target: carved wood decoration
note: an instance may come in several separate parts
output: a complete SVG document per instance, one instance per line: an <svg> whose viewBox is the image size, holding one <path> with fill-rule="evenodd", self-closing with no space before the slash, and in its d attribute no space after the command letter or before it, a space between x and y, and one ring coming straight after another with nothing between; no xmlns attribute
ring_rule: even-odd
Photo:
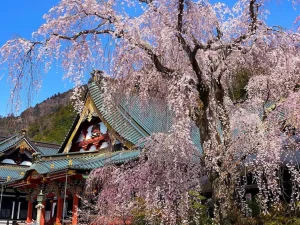
<svg viewBox="0 0 300 225"><path fill-rule="evenodd" d="M105 126L97 116L91 115L92 116L87 116L87 117L80 125L77 131L76 135L74 135L71 148L70 148L69 152L73 152L99 150L109 145L110 141L110 137L108 134L107 128Z"/></svg>
<svg viewBox="0 0 300 225"><path fill-rule="evenodd" d="M59 185L55 182L53 182L51 183L46 185L45 190L45 194L48 195L48 194L52 193L56 196L59 196L60 194L60 189Z"/></svg>
<svg viewBox="0 0 300 225"><path fill-rule="evenodd" d="M84 150L85 152L91 145L91 143L87 143L89 144L84 148L79 148L79 150L77 145L77 147L73 146L76 145L78 138L81 134L84 136L86 141L87 129L89 128L88 124L93 122L94 118L98 118L99 122L101 122L95 110L94 106L90 97L88 97L85 103L85 106L83 110L80 114L80 117L73 131L72 132L70 137L67 142L66 146L63 151L63 153L80 151L80 149ZM100 136L100 133L96 131L96 127L94 127L94 132L93 137L97 137Z"/></svg>
<svg viewBox="0 0 300 225"><path fill-rule="evenodd" d="M32 171L31 174L31 179L38 179L44 177L36 171Z"/></svg>
<svg viewBox="0 0 300 225"><path fill-rule="evenodd" d="M25 141L27 140L22 140L20 143L4 152L1 156L1 158L0 162L7 164L15 164L19 165L26 161L27 164L23 164L27 166L29 162L32 162L32 153L35 153L35 150Z"/></svg>

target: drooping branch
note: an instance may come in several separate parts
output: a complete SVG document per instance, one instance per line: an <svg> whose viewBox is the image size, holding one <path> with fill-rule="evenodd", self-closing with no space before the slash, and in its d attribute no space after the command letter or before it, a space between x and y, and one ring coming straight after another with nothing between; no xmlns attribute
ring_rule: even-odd
<svg viewBox="0 0 300 225"><path fill-rule="evenodd" d="M78 33L72 36L60 35L62 34L54 33L50 34L54 36L55 36L61 39L72 41L73 41L77 39L81 36L91 34L95 35L108 34L114 34L114 31L110 29L101 30L93 29L91 30L85 30L81 31ZM118 37L121 37L119 34Z"/></svg>
<svg viewBox="0 0 300 225"><path fill-rule="evenodd" d="M146 197L145 201L156 208L157 196L163 196L167 201L161 201L163 216L173 215L173 223L168 217L165 224L179 224L175 219L184 218L188 211L188 205L180 211L171 211L179 205L177 199L184 201L191 186L201 185L197 178L205 173L212 183L212 190L219 208L220 219L226 212L226 205L232 198L232 189L234 178L238 178L248 156L255 153L260 157L258 163L264 163L271 174L281 153L280 140L274 131L271 135L265 130L264 121L258 116L265 91L269 91L267 99L271 101L273 96L280 98L289 95L299 80L299 49L296 34L270 28L260 19L258 12L259 7L257 0L239 1L236 8L222 10L225 4L215 5L187 0L141 0L137 3L129 1L62 0L46 17L47 22L37 33L37 40L44 41L15 45L1 49L1 53L14 55L8 60L13 63L12 78L19 82L18 77L22 79L22 71L26 70L32 73L35 65L26 60L31 60L38 55L44 62L51 61L53 57L61 57L68 74L82 75L89 66L99 66L99 61L103 61L109 72L115 73L115 80L109 88L110 93L124 91L131 96L136 94L148 100L153 90L160 96L165 97L166 103L176 116L169 133L150 136L146 142L146 159L129 168L133 173L120 170L115 174L116 178L102 183L116 185L117 189L112 190L110 185L101 193L102 197L101 213L111 212L116 215L132 203L131 190L138 194ZM259 72L248 81L247 91L249 98L235 105L227 92L230 87L232 73L240 66L269 68L267 72ZM195 154L200 149L195 149L194 142L190 139L193 122L191 118L198 109L200 113L196 115L201 137L199 143L205 152L202 156ZM298 106L294 106L290 116L292 122L299 121L297 112ZM139 91L132 94L132 88L139 80ZM130 15L131 7L136 7L139 13ZM295 96L286 107L290 107L299 97ZM107 60L107 45L112 57ZM198 156L202 158L202 164L195 160ZM290 44L284 37L289 37ZM104 177L108 172L102 171ZM95 174L97 181L100 176ZM133 174L138 178L133 180ZM109 43L105 42L108 36ZM141 5L145 10L140 10Z"/></svg>

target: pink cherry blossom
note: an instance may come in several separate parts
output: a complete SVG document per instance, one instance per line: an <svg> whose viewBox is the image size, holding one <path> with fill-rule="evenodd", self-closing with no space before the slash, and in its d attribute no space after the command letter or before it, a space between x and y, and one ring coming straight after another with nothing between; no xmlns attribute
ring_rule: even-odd
<svg viewBox="0 0 300 225"><path fill-rule="evenodd" d="M259 189L258 198L263 211L267 212L270 205L276 206L280 205L281 185L278 172L281 165L286 165L292 175L293 191L290 203L292 208L299 199L299 172L296 168L297 158L291 159L290 154L296 154L299 149L299 110L300 56L299 51L300 35L299 30L286 30L276 26L269 27L265 20L269 13L267 1L261 0L239 0L231 7L221 2L212 4L207 1L179 0L105 0L61 0L59 4L51 9L44 17L46 21L33 35L32 40L18 38L9 41L0 48L0 64L9 71L9 75L12 82L12 99L18 99L18 92L30 79L30 85L37 87L40 80L38 71L43 65L46 72L54 62L59 62L64 70L64 77L75 83L74 99L78 99L84 73L95 68L105 71L108 79L103 87L107 102L116 99L120 94L126 96L138 95L142 104L146 104L150 99L157 98L166 103L169 109L174 115L171 128L168 132L152 134L147 138L139 160L121 166L111 165L93 171L90 177L89 188L98 187L99 220L111 220L122 217L130 217L130 212L135 206L134 196L142 198L146 205L146 219L151 225L158 217L162 224L187 224L189 190L201 191L204 181L209 180L215 204L215 220L220 223L230 210L233 193L239 184L240 199L244 199L245 185L240 180L242 172L252 172ZM236 74L242 69L248 70L249 80L246 87L247 94L243 99L233 100L229 94ZM199 127L203 152L201 155L190 139L190 129L196 123ZM76 108L80 111L84 105L77 101Z"/></svg>

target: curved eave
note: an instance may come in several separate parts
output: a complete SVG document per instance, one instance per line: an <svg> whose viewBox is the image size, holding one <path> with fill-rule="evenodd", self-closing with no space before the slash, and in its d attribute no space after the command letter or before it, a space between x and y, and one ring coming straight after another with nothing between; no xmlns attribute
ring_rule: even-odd
<svg viewBox="0 0 300 225"><path fill-rule="evenodd" d="M102 154L98 154L90 155L90 159L85 153L79 154L63 154L66 156L65 158L55 159L55 157L51 159L46 160L42 160L36 163L31 166L25 171L23 176L13 180L7 181L2 183L2 185L7 186L12 186L16 183L24 182L28 177L32 171L36 171L39 174L44 176L47 174L56 174L61 172L70 170L85 171L90 171L94 169L103 167L110 164L115 164L124 163L138 158L140 154L140 150L124 150L126 151L115 152ZM60 167L55 167L51 170L49 165L57 163L60 159ZM72 158L74 164L70 165L69 166L68 161ZM73 157L67 157L68 155L73 155ZM61 156L56 156L57 158Z"/></svg>

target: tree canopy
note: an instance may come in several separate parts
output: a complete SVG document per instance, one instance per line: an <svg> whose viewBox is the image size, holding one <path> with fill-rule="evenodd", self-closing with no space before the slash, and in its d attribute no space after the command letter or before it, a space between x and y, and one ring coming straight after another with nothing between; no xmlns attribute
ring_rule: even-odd
<svg viewBox="0 0 300 225"><path fill-rule="evenodd" d="M200 189L205 176L210 181L214 200L216 221L223 221L231 207L230 201L241 173L245 168L252 169L259 190L258 199L263 211L267 211L270 205L280 205L281 185L278 175L278 169L288 154L296 154L299 144L294 137L299 136L300 114L300 56L299 51L300 35L299 30L286 30L276 26L268 26L265 19L269 12L266 0L239 0L230 8L223 2L212 3L200 0L61 0L59 4L51 9L44 17L46 21L33 35L32 40L26 40L20 37L8 41L0 50L0 64L8 68L13 87L12 98L17 98L19 89L27 82L34 86L39 84L39 70L43 69L47 70L56 59L60 63L65 72L64 76L72 80L76 86L73 96L79 96L79 91L84 72L93 68L104 70L107 76L106 83L103 87L109 101L111 97L121 92L127 95L136 94L146 103L150 98L157 97L164 100L174 114L173 126L167 134L155 134L146 140L144 155L138 162L120 167L109 167L95 171L92 175L96 184L101 186L99 197L99 205L106 205L99 212L99 218L108 218L128 213L134 205L132 193L143 199L148 210L147 220L154 223L156 215L163 224L185 224L188 217L188 192L192 189ZM299 172L295 166L297 162L291 159L285 164L292 175L293 189L291 204L299 199ZM199 153L189 138L193 122L199 126L203 153ZM242 89L246 90L238 100L232 97L238 75L245 72L249 73L247 79L242 79ZM77 104L77 109L81 108L83 104ZM240 191L241 199L244 192Z"/></svg>

